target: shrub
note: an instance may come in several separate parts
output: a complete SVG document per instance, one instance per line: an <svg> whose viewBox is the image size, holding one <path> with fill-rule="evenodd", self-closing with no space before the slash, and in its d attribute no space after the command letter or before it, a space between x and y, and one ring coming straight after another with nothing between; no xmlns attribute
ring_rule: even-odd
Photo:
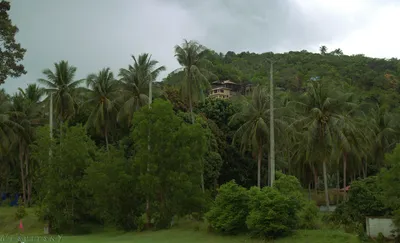
<svg viewBox="0 0 400 243"><path fill-rule="evenodd" d="M20 220L20 219L24 218L27 214L27 213L24 206L23 202L21 198L19 198L18 203L18 207L15 215L16 219Z"/></svg>
<svg viewBox="0 0 400 243"><path fill-rule="evenodd" d="M206 218L213 229L217 232L231 234L242 232L246 230L246 218L248 214L248 208L249 196L246 189L236 184L235 181L230 181L219 188L219 192L216 198L214 203L211 207L210 211L205 214Z"/></svg>
<svg viewBox="0 0 400 243"><path fill-rule="evenodd" d="M284 195L291 197L292 197L300 202L304 201L305 199L302 193L302 189L301 185L299 181L296 177L288 175L283 174L283 173L278 171L276 174L276 179L273 185L276 189Z"/></svg>
<svg viewBox="0 0 400 243"><path fill-rule="evenodd" d="M264 238L273 238L287 234L294 229L297 223L297 219L296 212L299 206L298 201L291 197L286 196L274 188L266 187L261 190L258 188L254 187L249 190L250 203L249 206L250 212L246 220L247 226L253 236L258 236Z"/></svg>
<svg viewBox="0 0 400 243"><path fill-rule="evenodd" d="M316 229L317 227L319 210L314 201L306 201L303 206L301 210L298 213L299 220L297 229L298 228L303 229Z"/></svg>
<svg viewBox="0 0 400 243"><path fill-rule="evenodd" d="M391 213L392 210L384 205L383 200L383 195L382 191L377 182L377 177L373 176L361 180L355 181L351 184L351 188L348 194L348 201L340 203L331 217L333 221L339 224L348 225L352 224L356 225L361 224L365 225L365 216L384 216Z"/></svg>

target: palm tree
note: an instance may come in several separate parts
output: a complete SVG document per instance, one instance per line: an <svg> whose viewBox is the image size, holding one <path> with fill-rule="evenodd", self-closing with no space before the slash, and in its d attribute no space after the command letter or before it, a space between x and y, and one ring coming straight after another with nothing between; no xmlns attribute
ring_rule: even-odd
<svg viewBox="0 0 400 243"><path fill-rule="evenodd" d="M36 126L43 124L44 120L41 111L40 103L41 99L45 92L35 84L29 84L26 90L18 89L21 91L12 97L12 107L10 115L11 119L22 128L18 130L17 134L18 138L16 143L20 167L21 182L22 186L23 198L24 203L30 204L29 203L31 199L32 187L32 169L29 162L29 146L34 138L34 130Z"/></svg>
<svg viewBox="0 0 400 243"><path fill-rule="evenodd" d="M372 109L370 111L370 117L372 117L372 123L374 127L374 134L375 140L372 145L373 160L379 165L382 165L384 158L384 154L390 151L390 149L396 144L395 135L399 132L395 130L396 120L394 116L387 111L387 107L378 105L377 105Z"/></svg>
<svg viewBox="0 0 400 243"><path fill-rule="evenodd" d="M10 113L12 106L12 104L10 100L10 97L6 94L4 89L1 89L0 92L0 156L3 156L9 151L10 147L17 137L16 135L17 130L22 128L16 123L10 119Z"/></svg>
<svg viewBox="0 0 400 243"><path fill-rule="evenodd" d="M210 63L206 58L207 56L207 49L195 41L190 41L184 40L183 44L180 47L179 45L175 46L175 56L182 67L174 71L181 75L180 85L182 90L182 94L188 99L189 103L189 107L191 115L192 123L194 123L193 107L193 103L204 98L203 93L209 86L208 77L212 75L206 68Z"/></svg>
<svg viewBox="0 0 400 243"><path fill-rule="evenodd" d="M250 101L246 98L243 99L242 108L239 112L232 116L230 123L231 125L235 123L243 123L236 132L235 131L233 142L237 141L240 143L242 152L249 150L257 154L257 186L261 187L261 168L262 158L264 154L264 147L268 144L270 115L269 117L270 108L269 106L270 98L269 94L265 86L259 85L254 88ZM286 126L284 122L278 119L273 119L276 125L276 129L281 133Z"/></svg>
<svg viewBox="0 0 400 243"><path fill-rule="evenodd" d="M343 130L346 125L346 120L343 114L346 109L354 109L354 104L348 101L349 94L342 94L338 92L325 82L321 81L314 81L309 83L308 83L306 92L303 97L304 101L295 103L301 108L302 116L292 125L299 125L299 127L306 139L306 141L302 149L306 152L306 159L310 158L315 159L320 158L322 161L326 206L329 207L329 200L327 176L327 165L333 153L339 149L337 147L340 139L347 140ZM342 145L344 143L348 144L348 141L342 141Z"/></svg>
<svg viewBox="0 0 400 243"><path fill-rule="evenodd" d="M22 88L18 88L18 90L22 96L22 97L28 101L33 103L34 104L39 104L46 90L40 87L36 84L29 84L27 88L24 91Z"/></svg>
<svg viewBox="0 0 400 243"><path fill-rule="evenodd" d="M105 139L107 152L109 150L109 146L108 135L117 113L117 109L115 99L118 89L118 84L109 68L104 68L97 74L91 74L87 77L86 81L87 87L90 87L87 104L91 107L92 111L90 114L86 124L87 127L94 127L96 130L96 132L101 132Z"/></svg>
<svg viewBox="0 0 400 243"><path fill-rule="evenodd" d="M38 79L39 83L46 86L45 92L49 95L48 100L51 94L53 96L53 100L56 115L61 125L75 114L77 107L77 103L79 92L80 91L79 86L85 79L75 80L75 75L77 68L69 65L67 61L63 61L54 64L55 68L54 72L49 69L45 69L43 73L46 77L46 79Z"/></svg>
<svg viewBox="0 0 400 243"><path fill-rule="evenodd" d="M320 52L322 55L326 54L327 50L327 47L323 45L323 46L320 47Z"/></svg>
<svg viewBox="0 0 400 243"><path fill-rule="evenodd" d="M121 96L118 100L122 106L119 112L118 116L118 120L127 120L128 124L132 122L133 113L148 102L149 83L155 81L158 76L161 72L167 69L163 66L157 67L158 61L151 59L151 54L145 53L138 56L138 58L132 55L132 58L134 62L133 65L129 65L127 69L120 69L119 75L121 79Z"/></svg>
<svg viewBox="0 0 400 243"><path fill-rule="evenodd" d="M370 153L369 148L371 144L371 136L369 136L371 132L370 126L368 126L364 123L366 122L364 114L358 110L353 110L344 114L343 119L341 123L342 128L342 133L340 139L336 142L339 142L338 146L342 157L343 167L343 188L345 189L347 186L347 178L348 158L351 157L354 165L354 163L361 164L363 159ZM346 190L343 191L346 193Z"/></svg>

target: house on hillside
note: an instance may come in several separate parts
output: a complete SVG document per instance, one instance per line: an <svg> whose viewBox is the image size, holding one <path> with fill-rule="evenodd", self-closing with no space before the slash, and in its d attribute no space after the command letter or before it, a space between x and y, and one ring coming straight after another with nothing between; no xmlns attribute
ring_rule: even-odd
<svg viewBox="0 0 400 243"><path fill-rule="evenodd" d="M251 90L251 84L238 84L229 80L224 80L226 81L214 81L212 84L212 88L209 94L209 97L219 98L224 99L228 99L236 95L242 94L243 95L247 94L252 91Z"/></svg>

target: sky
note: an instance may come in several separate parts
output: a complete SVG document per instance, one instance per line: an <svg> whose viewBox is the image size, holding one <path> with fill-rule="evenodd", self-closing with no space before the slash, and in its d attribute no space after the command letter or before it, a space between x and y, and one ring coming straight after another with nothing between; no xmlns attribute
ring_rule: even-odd
<svg viewBox="0 0 400 243"><path fill-rule="evenodd" d="M400 21L400 1L396 0L218 0L48 0L9 0L11 4L10 17L20 30L16 38L27 51L23 63L28 73L16 79L8 78L3 86L9 94L16 92L18 87L24 88L43 76L42 71L47 68L53 69L55 62L66 60L77 68L76 79L80 79L105 67L110 67L117 75L119 68L127 67L132 61L131 55L138 55L142 53L151 53L152 57L168 68L160 77L160 80L179 66L174 56L174 46L182 43L183 39L196 40L207 47L219 52L235 51L265 52L281 52L307 50L318 53L320 45L328 46L328 51L339 47L346 54L364 54L368 56L387 58L400 57L400 33L397 28Z"/></svg>

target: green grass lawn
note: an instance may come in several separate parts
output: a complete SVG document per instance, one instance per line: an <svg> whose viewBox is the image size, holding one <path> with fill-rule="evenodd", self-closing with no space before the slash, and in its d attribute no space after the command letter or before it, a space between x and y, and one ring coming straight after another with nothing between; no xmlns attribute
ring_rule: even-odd
<svg viewBox="0 0 400 243"><path fill-rule="evenodd" d="M246 236L224 236L208 233L205 226L195 222L182 222L177 227L167 230L142 232L138 233L126 233L114 231L78 236L62 236L61 242L66 243L100 243L111 242L126 243L130 242L139 243L222 243L248 242L261 243L261 240L253 240ZM324 229L319 230L309 230L299 231L288 237L276 240L273 242L282 243L354 243L359 242L357 236L336 230ZM19 231L18 226L20 221L15 219L16 208L4 207L0 207L0 237L7 234L15 236L12 241L8 238L1 240L3 242L17 242L16 236ZM33 209L27 209L28 215L22 220L25 230L23 235L28 236L36 236L43 235L43 224L38 222ZM24 243L32 242L45 242L43 238L39 241L37 239L27 238ZM46 242L58 242L59 238L57 236L53 236L54 241L48 240Z"/></svg>

